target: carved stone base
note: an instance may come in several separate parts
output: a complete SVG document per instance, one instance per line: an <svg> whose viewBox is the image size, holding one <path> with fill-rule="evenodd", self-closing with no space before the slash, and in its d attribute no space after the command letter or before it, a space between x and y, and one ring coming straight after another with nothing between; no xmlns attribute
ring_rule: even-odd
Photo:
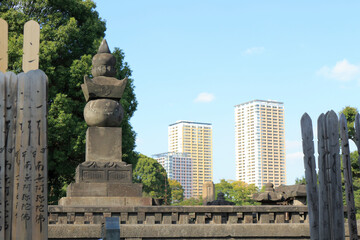
<svg viewBox="0 0 360 240"><path fill-rule="evenodd" d="M152 205L152 198L142 197L142 184L136 183L132 183L132 165L124 162L117 161L113 162L107 162L85 161L77 167L76 172L75 183L70 184L67 189L67 197L61 198L58 205L69 206L148 206Z"/></svg>
<svg viewBox="0 0 360 240"><path fill-rule="evenodd" d="M76 172L75 180L77 183L86 182L90 182L97 183L101 182L124 183L132 183L132 165L124 162L104 162L86 161L78 165Z"/></svg>
<svg viewBox="0 0 360 240"><path fill-rule="evenodd" d="M115 183L111 182L105 183L90 183L83 182L79 183L72 183L68 186L67 191L67 197L142 197L142 184L134 183Z"/></svg>
<svg viewBox="0 0 360 240"><path fill-rule="evenodd" d="M64 197L59 200L59 205L64 206L82 207L91 206L103 207L120 206L151 206L152 204L152 198L148 197Z"/></svg>

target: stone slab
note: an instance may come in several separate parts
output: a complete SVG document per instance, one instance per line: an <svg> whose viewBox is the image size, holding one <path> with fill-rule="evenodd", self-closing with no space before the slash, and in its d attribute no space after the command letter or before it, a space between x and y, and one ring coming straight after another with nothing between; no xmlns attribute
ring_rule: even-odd
<svg viewBox="0 0 360 240"><path fill-rule="evenodd" d="M191 224L187 225L183 224L176 225L172 224L165 225L161 224L123 224L120 228L120 237L127 239L141 239L151 236L151 239L190 239L194 240L211 239L242 239L255 240L264 239L271 240L280 239L284 240L293 239L310 239L309 228L309 224L256 224L252 225L242 224L221 224L215 225L211 224L198 224L200 225ZM101 236L101 224L49 224L49 239L99 239ZM348 237L348 232L346 229L346 237Z"/></svg>
<svg viewBox="0 0 360 240"><path fill-rule="evenodd" d="M306 224L283 224L266 224L258 225L220 224L216 225L202 224L191 224L187 225L183 224L179 225L165 224L150 224L146 225L140 224L125 224L120 226L120 237L127 239L132 239L134 238L141 239L218 239L230 238L237 239L285 239L310 239L309 232L309 226ZM54 225L49 225L49 239L59 239L92 238L96 239L101 237L101 224L82 225L78 224L58 224Z"/></svg>
<svg viewBox="0 0 360 240"><path fill-rule="evenodd" d="M67 191L67 197L142 197L142 184L128 183L89 183L83 182L81 183L72 183L68 186Z"/></svg>
<svg viewBox="0 0 360 240"><path fill-rule="evenodd" d="M208 203L206 202L211 202L215 200L215 186L213 182L209 181L203 184L203 196L202 194L203 200L203 204L205 205Z"/></svg>
<svg viewBox="0 0 360 240"><path fill-rule="evenodd" d="M58 225L60 224L53 225L49 224L49 236L48 234L49 239L58 239L56 238L65 239L73 239L77 238L82 239L86 239L90 238L95 239L100 239L101 237L101 224L64 224Z"/></svg>
<svg viewBox="0 0 360 240"><path fill-rule="evenodd" d="M152 198L148 197L64 197L59 200L59 205L66 206L77 206L81 207L90 206L102 207L121 206L151 206L152 204Z"/></svg>
<svg viewBox="0 0 360 240"><path fill-rule="evenodd" d="M117 127L88 127L86 134L86 161L109 162L122 161L122 129Z"/></svg>

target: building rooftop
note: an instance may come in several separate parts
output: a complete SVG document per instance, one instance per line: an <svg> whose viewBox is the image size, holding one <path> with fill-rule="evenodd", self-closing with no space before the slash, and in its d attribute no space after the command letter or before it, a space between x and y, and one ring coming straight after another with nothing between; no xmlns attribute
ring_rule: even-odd
<svg viewBox="0 0 360 240"><path fill-rule="evenodd" d="M259 102L266 103L271 103L278 104L282 105L284 103L282 102L281 102L273 100L256 100L258 99L250 101L240 104L233 106L235 107L245 105L251 103Z"/></svg>
<svg viewBox="0 0 360 240"><path fill-rule="evenodd" d="M154 154L153 153L152 158L159 158L168 156L183 157L188 157L189 159L190 155L188 153L178 152L166 152L164 153Z"/></svg>
<svg viewBox="0 0 360 240"><path fill-rule="evenodd" d="M211 126L213 124L209 123L203 123L190 121L180 120L179 121L175 121L177 122L169 125L170 126L171 126L182 123L193 124L203 125L207 125Z"/></svg>

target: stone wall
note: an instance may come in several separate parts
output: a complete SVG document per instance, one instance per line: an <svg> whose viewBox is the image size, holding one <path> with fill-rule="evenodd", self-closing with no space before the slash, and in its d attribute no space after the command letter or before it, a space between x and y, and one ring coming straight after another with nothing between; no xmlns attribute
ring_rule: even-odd
<svg viewBox="0 0 360 240"><path fill-rule="evenodd" d="M192 206L153 206L133 207L129 206L113 207L79 207L49 206L49 239L99 239L101 236L101 225L104 221L104 217L119 217L120 225L120 234L123 239L199 239L303 239L309 239L309 230L307 210L307 206Z"/></svg>
<svg viewBox="0 0 360 240"><path fill-rule="evenodd" d="M131 240L158 240L163 239L180 240L202 240L229 239L233 240L237 239L250 240L258 240L262 239L271 240L280 239L285 240L296 239L301 240L306 239L310 239L309 230L309 224L245 224L241 225L235 224L211 225L207 224L177 225L167 225L169 224L155 225L151 224L147 225L140 224L136 225L120 225L120 239ZM95 225L49 225L49 240L77 239L97 240L101 238L101 227L100 223Z"/></svg>
<svg viewBox="0 0 360 240"><path fill-rule="evenodd" d="M97 207L78 207L56 206L49 206L49 225L58 224L100 224L104 221L104 217L119 217L121 225L132 224L249 224L272 223L276 224L285 223L308 223L307 206L143 206Z"/></svg>
<svg viewBox="0 0 360 240"><path fill-rule="evenodd" d="M99 240L103 230L102 225L105 217L119 217L121 239L129 240L190 239L188 240L237 239L258 240L262 239L271 240L280 239L284 240L291 239L310 239L308 216L307 206L291 206L264 205L260 206L148 206L94 207L79 207L49 206L49 240L77 239ZM348 240L348 231L345 224L345 232Z"/></svg>

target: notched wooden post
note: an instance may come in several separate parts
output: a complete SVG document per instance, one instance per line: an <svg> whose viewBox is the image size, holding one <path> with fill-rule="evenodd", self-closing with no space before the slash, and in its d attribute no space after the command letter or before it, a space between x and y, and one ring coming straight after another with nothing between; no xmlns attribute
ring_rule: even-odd
<svg viewBox="0 0 360 240"><path fill-rule="evenodd" d="M325 138L325 115L321 114L318 119L317 124L318 148L318 165L319 171L318 169L319 191L319 239L330 239L330 233L329 228L330 230L329 213L329 191L327 183L329 182L327 175L326 159Z"/></svg>
<svg viewBox="0 0 360 240"><path fill-rule="evenodd" d="M355 136L354 140L357 147L358 155L358 163L360 167L360 115L358 112L355 118Z"/></svg>
<svg viewBox="0 0 360 240"><path fill-rule="evenodd" d="M0 18L0 71L4 73L6 73L6 71L8 67L8 25L6 21Z"/></svg>
<svg viewBox="0 0 360 240"><path fill-rule="evenodd" d="M345 185L345 190L346 194L345 195L347 207L348 223L350 239L354 240L358 240L356 217L356 211L355 207L354 198L352 178L351 164L350 157L350 153L348 137L348 133L347 122L344 114L341 114L340 119L340 133L341 141L342 157L343 169Z"/></svg>
<svg viewBox="0 0 360 240"><path fill-rule="evenodd" d="M15 155L13 168L14 168L13 172L14 176L13 181L14 181L13 186L14 186L13 191L13 195L12 218L12 235L13 239L16 239L16 235L20 232L17 229L17 216L18 216L17 212L19 208L20 197L19 193L20 177L20 173L21 151L21 142L23 118L24 102L24 95L25 83L26 79L25 77L25 73L20 73L17 77L18 84L17 97L16 117L15 126Z"/></svg>
<svg viewBox="0 0 360 240"><path fill-rule="evenodd" d="M5 112L6 110L5 99L4 97L0 97L0 239L5 239L5 180L5 146ZM0 72L0 96L5 96L5 88L6 90L5 81L5 74L4 74Z"/></svg>
<svg viewBox="0 0 360 240"><path fill-rule="evenodd" d="M8 72L5 74L6 80L6 94L5 92L6 100L6 114L5 119L6 125L5 142L6 140L5 151L6 149L5 158L5 164L6 168L5 175L6 182L5 183L5 224L6 232L5 230L6 240L12 240L11 234L12 214L13 205L14 201L13 191L14 187L14 175L15 153L15 139L16 115L17 109L16 105L17 99L17 91L18 87L17 82L17 76L12 72Z"/></svg>
<svg viewBox="0 0 360 240"><path fill-rule="evenodd" d="M344 224L344 211L342 195L341 168L339 150L339 130L338 119L337 115L334 111L326 112L325 118L326 132L327 141L326 142L327 155L329 172L331 183L330 197L331 201L330 210L331 227L332 235L335 239L345 239Z"/></svg>
<svg viewBox="0 0 360 240"><path fill-rule="evenodd" d="M302 141L304 157L305 175L306 180L307 184L306 187L307 191L310 227L310 231L311 239L319 239L319 223L318 200L318 195L317 184L316 169L314 153L313 132L312 123L311 119L306 112L301 119L301 125Z"/></svg>
<svg viewBox="0 0 360 240"><path fill-rule="evenodd" d="M26 73L15 74L11 72L1 73L7 69L7 23L0 18L0 146L0 239L8 240L15 239L31 239L44 240L48 238L47 201L47 77L43 71L38 70L39 60L39 49L40 29L38 24L31 20L24 25L24 45L23 68Z"/></svg>
<svg viewBox="0 0 360 240"><path fill-rule="evenodd" d="M39 68L39 56L40 34L40 27L38 23L32 20L29 21L24 24L24 32L23 53L24 51L23 58L23 70L25 73L31 70L35 70Z"/></svg>
<svg viewBox="0 0 360 240"><path fill-rule="evenodd" d="M47 239L48 220L47 207L48 209L47 200L47 76L40 70L27 72L27 74L32 83L31 98L32 96L31 108L33 112L32 119L31 118L33 132L32 133L32 139L34 140L32 143L34 151L33 154L34 165L32 185L33 192L32 199L32 218L33 226L32 233L33 239Z"/></svg>

